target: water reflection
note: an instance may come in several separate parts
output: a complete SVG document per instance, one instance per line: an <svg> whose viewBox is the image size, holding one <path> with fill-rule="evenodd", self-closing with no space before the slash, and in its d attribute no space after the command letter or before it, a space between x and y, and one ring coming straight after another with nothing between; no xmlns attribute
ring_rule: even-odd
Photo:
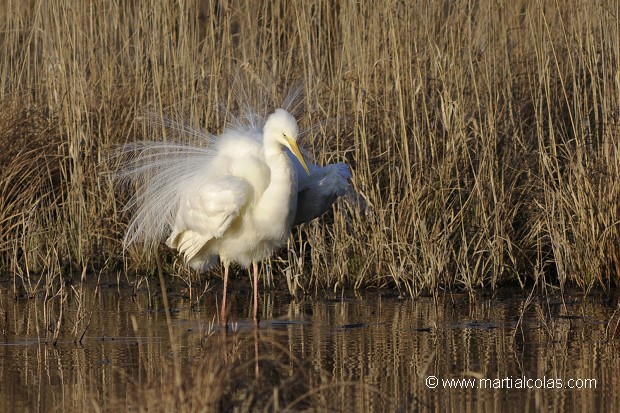
<svg viewBox="0 0 620 413"><path fill-rule="evenodd" d="M132 289L111 284L100 288L86 287L80 300L69 297L64 305L58 344L44 344L60 313L59 306L40 299L15 299L11 286L0 287L0 411L48 410L77 411L98 409L211 410L299 409L377 411L449 410L454 411L552 409L558 411L581 409L615 411L620 407L614 391L620 380L616 306L603 295L535 298L528 302L523 294L508 291L491 299L454 295L403 300L375 293L346 297L310 298L294 301L286 293L272 292L262 294L260 330L255 330L251 315L250 288L230 295L230 323L227 331L218 328L217 289L206 294L198 307L182 296L173 297L172 324L179 351L176 365L183 385L175 387L175 357L172 353L165 315L155 292L132 294ZM596 388L566 389L568 383L585 385L584 379L596 379L587 385ZM78 339L85 330L81 345Z"/></svg>

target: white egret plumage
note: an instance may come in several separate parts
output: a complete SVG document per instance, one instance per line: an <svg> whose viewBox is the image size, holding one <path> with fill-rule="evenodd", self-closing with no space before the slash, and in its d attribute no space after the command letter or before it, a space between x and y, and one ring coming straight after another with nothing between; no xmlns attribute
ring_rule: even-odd
<svg viewBox="0 0 620 413"><path fill-rule="evenodd" d="M124 239L126 246L140 240L148 244L156 244L165 238L168 246L178 251L188 265L200 272L207 269L220 259L224 266L224 284L222 306L222 320L226 320L226 297L230 264L234 262L246 267L253 266L254 319L258 323L258 262L267 258L287 240L292 226L316 218L325 212L347 189L350 172L347 166L341 163L324 167L306 163L297 144L299 129L295 118L284 109L277 109L266 118L252 115L246 125L237 120L218 137L210 135L180 123L168 122L163 125L173 134L181 135L181 141L172 142L156 141L128 144L121 149L119 176L132 182L138 190L128 204L129 208L136 207ZM188 142L190 137L200 143Z"/></svg>

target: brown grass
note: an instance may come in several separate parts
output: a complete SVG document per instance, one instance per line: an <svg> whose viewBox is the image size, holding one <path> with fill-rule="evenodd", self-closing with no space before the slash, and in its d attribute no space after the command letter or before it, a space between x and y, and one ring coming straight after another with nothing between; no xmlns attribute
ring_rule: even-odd
<svg viewBox="0 0 620 413"><path fill-rule="evenodd" d="M439 2L253 2L151 1L129 5L117 1L3 0L0 9L0 188L0 264L28 291L55 284L62 274L107 271L123 266L153 271L152 253L129 252L124 260L119 241L126 219L119 211L122 194L114 193L106 158L112 145L143 137L142 126L135 120L146 105L179 114L215 133L225 121L213 102L232 104L235 91L228 82L235 70L247 73L254 86L246 91L250 100L269 94L277 101L296 78L308 83L307 109L300 122L306 126L329 118L331 126L304 142L322 163L346 159L354 171L354 186L368 207L344 200L331 215L303 227L280 260L274 260L276 276L287 269L301 290L377 287L395 287L407 295L444 286L469 290L509 283L574 284L587 291L594 286L615 286L620 267L620 151L618 120L620 109L620 7L616 1L571 1Z"/></svg>

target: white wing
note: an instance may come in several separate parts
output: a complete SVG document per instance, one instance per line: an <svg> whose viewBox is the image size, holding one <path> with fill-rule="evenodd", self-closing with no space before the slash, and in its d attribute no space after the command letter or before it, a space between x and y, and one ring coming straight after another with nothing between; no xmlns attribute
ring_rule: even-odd
<svg viewBox="0 0 620 413"><path fill-rule="evenodd" d="M174 223L179 203L184 187L181 183L194 181L198 176L205 176L205 171L212 162L217 152L217 140L211 135L182 123L166 119L161 120L148 111L146 117L146 124L156 138L160 138L165 130L168 141L145 141L127 144L117 148L110 159L115 171L114 176L118 183L127 185L134 192L123 211L133 211L123 242L125 247L141 240L147 248L155 247L167 234Z"/></svg>
<svg viewBox="0 0 620 413"><path fill-rule="evenodd" d="M196 188L189 188L180 200L175 222L172 233L166 242L169 247L176 249L183 254L186 261L191 260L206 244L210 239L222 237L231 224L235 220L246 203L250 189L249 184L243 179L232 176L225 176L207 182Z"/></svg>

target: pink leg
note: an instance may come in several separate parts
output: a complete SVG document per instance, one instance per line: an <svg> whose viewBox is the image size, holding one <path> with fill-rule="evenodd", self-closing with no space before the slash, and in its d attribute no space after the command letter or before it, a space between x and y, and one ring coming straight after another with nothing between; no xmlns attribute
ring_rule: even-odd
<svg viewBox="0 0 620 413"><path fill-rule="evenodd" d="M259 324L258 307L258 266L257 262L253 262L254 278L253 276L254 286L254 291L253 289L254 297L254 321L257 326Z"/></svg>
<svg viewBox="0 0 620 413"><path fill-rule="evenodd" d="M224 279L223 294L221 312L221 317L220 321L223 326L227 326L227 321L228 319L226 305L227 291L228 275L229 267L228 263L224 263Z"/></svg>
<svg viewBox="0 0 620 413"><path fill-rule="evenodd" d="M255 361L255 377L258 378L260 374L259 361L259 341L258 326L259 325L255 324L254 329L254 339Z"/></svg>

